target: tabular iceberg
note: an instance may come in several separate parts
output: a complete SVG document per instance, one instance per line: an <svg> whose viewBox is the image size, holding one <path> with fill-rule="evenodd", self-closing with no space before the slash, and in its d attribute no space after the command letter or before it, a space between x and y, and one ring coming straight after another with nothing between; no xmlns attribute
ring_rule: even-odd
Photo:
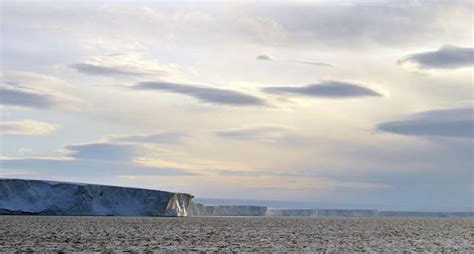
<svg viewBox="0 0 474 254"><path fill-rule="evenodd" d="M88 184L71 183L36 180L8 179L0 179L0 214L28 214L51 215L84 215L105 216L178 216L180 217L188 215L188 208L193 196L185 193L175 193L163 191L134 188Z"/></svg>
<svg viewBox="0 0 474 254"><path fill-rule="evenodd" d="M190 216L265 216L267 212L267 207L263 206L239 205L229 205L209 206L197 203L192 202L189 208L189 212Z"/></svg>
<svg viewBox="0 0 474 254"><path fill-rule="evenodd" d="M372 210L336 209L268 209L266 216L285 216L308 217L373 217L377 216L378 212L377 210Z"/></svg>

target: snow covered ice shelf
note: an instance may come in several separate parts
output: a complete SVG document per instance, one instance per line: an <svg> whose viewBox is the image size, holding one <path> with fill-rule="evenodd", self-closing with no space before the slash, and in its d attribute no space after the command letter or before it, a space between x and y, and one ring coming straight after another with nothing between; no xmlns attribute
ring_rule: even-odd
<svg viewBox="0 0 474 254"><path fill-rule="evenodd" d="M193 197L192 195L184 193L175 193L163 191L144 189L90 184L86 184L33 180L11 179L0 179L0 214L27 214L50 215L79 215L84 216L88 215L101 216L188 216L188 207Z"/></svg>

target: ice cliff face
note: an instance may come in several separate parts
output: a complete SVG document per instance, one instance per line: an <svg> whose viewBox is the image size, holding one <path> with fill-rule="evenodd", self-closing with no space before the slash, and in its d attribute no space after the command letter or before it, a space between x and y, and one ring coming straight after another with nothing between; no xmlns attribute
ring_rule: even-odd
<svg viewBox="0 0 474 254"><path fill-rule="evenodd" d="M208 206L197 203L191 203L189 210L191 216L265 216L267 212L267 207L261 206L238 205L222 206L224 205L218 206Z"/></svg>
<svg viewBox="0 0 474 254"><path fill-rule="evenodd" d="M173 193L171 197L165 210L165 216L174 216L183 217L188 216L189 212L188 211L189 206L193 197L189 194L183 193Z"/></svg>
<svg viewBox="0 0 474 254"><path fill-rule="evenodd" d="M188 207L193 197L192 195L183 193L174 193L162 191L144 189L110 186L87 184L81 184L35 180L7 179L0 179L0 214L29 214L52 215L82 215L125 216L188 216Z"/></svg>

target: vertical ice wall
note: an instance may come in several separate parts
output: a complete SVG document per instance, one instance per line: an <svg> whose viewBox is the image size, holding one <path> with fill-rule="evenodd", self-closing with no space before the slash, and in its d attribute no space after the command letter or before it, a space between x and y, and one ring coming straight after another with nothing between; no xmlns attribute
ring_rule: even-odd
<svg viewBox="0 0 474 254"><path fill-rule="evenodd" d="M187 216L189 203L194 196L184 193L175 193L163 191L112 186L58 182L35 180L9 179L0 179L0 214L33 214L56 215L91 215L126 216Z"/></svg>
<svg viewBox="0 0 474 254"><path fill-rule="evenodd" d="M172 216L185 217L189 215L188 209L192 199L194 197L188 194L180 193L173 193L171 197L168 202L165 213L166 216Z"/></svg>

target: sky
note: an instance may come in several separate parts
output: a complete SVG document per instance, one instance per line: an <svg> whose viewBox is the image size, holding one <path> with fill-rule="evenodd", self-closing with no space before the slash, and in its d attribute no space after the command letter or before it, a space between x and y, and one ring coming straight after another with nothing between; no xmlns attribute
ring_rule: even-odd
<svg viewBox="0 0 474 254"><path fill-rule="evenodd" d="M472 1L264 1L195 2L189 1L1 1L0 78L0 177L56 180L139 187L191 193L197 197L228 199L249 199L356 204L377 204L381 206L426 207L449 210L472 209L474 186L474 116L472 79L474 59L473 37L474 27Z"/></svg>

